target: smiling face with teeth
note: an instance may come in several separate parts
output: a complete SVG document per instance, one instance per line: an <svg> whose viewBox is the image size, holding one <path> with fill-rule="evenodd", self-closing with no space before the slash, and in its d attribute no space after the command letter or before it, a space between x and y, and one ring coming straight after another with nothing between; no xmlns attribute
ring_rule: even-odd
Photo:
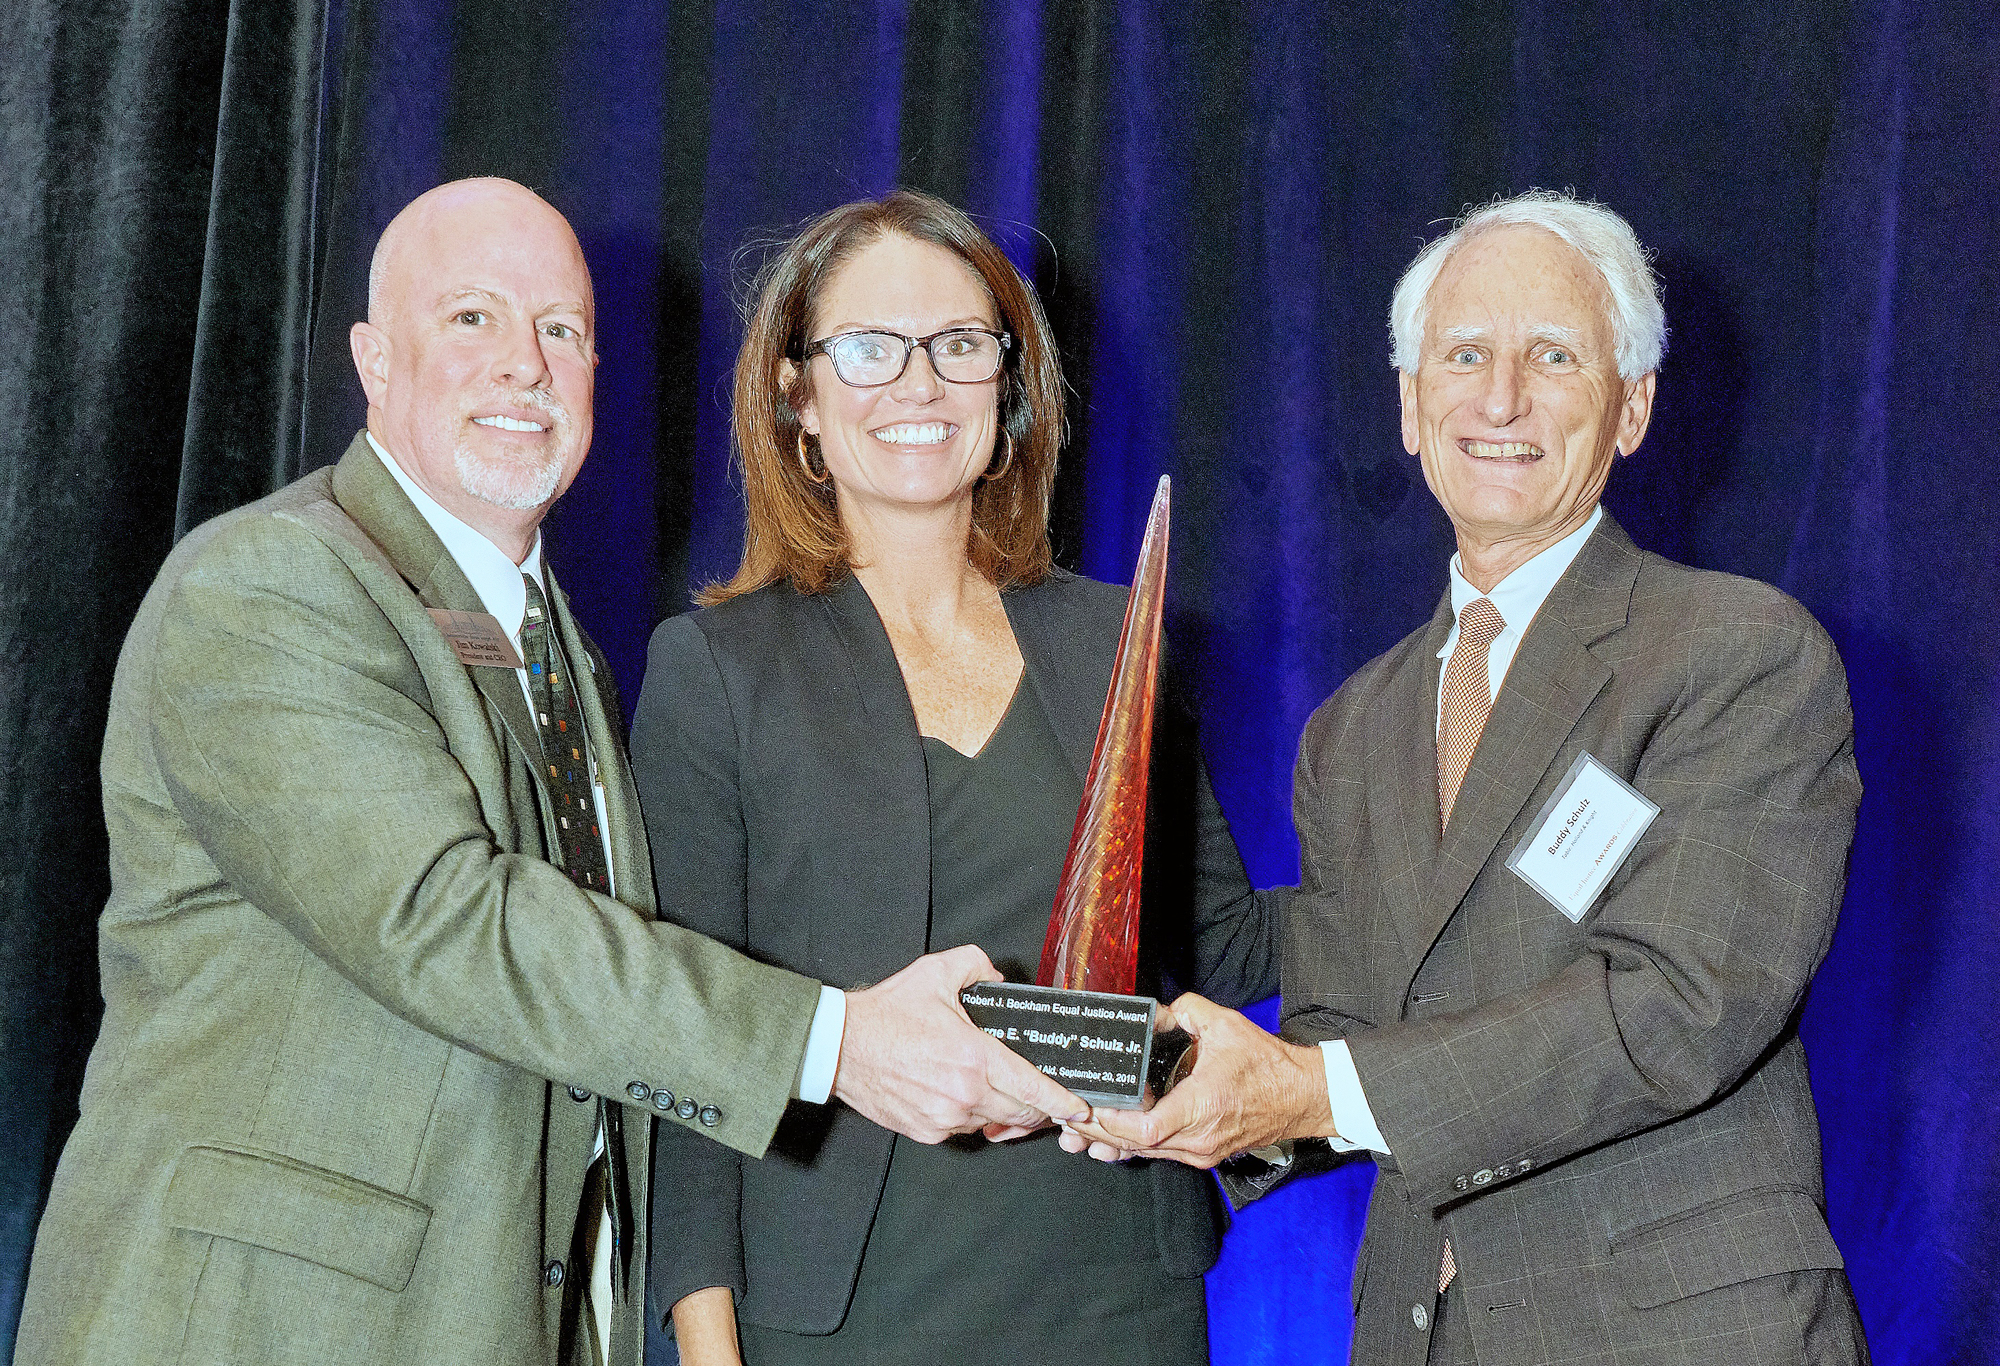
<svg viewBox="0 0 2000 1366"><path fill-rule="evenodd" d="M370 320L352 329L353 355L369 400L369 430L425 492L519 561L527 555L546 508L570 485L588 450L591 434L594 355L591 282L574 234L559 213L524 187L502 180L474 180L443 186L414 201L385 232L371 276Z"/></svg>
<svg viewBox="0 0 2000 1366"><path fill-rule="evenodd" d="M970 524L973 492L993 457L998 430L998 379L968 385L939 380L923 350L917 349L900 378L887 384L860 389L840 382L824 354L812 358L805 377L808 397L798 410L805 431L817 440L850 533L863 541L883 516L946 511ZM958 326L1000 329L996 307L975 270L942 247L889 231L840 264L821 289L810 324L813 339L862 329L921 337Z"/></svg>
<svg viewBox="0 0 2000 1366"><path fill-rule="evenodd" d="M1637 449L1650 419L1654 374L1627 381L1618 374L1615 339L1603 281L1579 252L1543 228L1511 226L1476 234L1455 250L1428 293L1420 365L1400 377L1403 444L1419 457L1427 483L1454 523L1464 574L1483 591L1583 523L1597 503L1615 457Z"/></svg>

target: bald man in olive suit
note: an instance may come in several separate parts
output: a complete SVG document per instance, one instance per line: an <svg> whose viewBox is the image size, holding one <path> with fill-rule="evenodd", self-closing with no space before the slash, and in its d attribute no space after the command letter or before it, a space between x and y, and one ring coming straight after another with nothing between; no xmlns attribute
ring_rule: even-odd
<svg viewBox="0 0 2000 1366"><path fill-rule="evenodd" d="M369 319L352 332L370 423L336 466L195 530L169 556L120 654L102 765L114 889L99 924L105 1016L35 1248L15 1356L22 1366L172 1362L328 1366L636 1363L640 1344L650 1124L672 1122L752 1156L763 1153L788 1102L837 1099L914 1138L1082 1112L1080 1104L965 1022L955 992L992 971L976 948L925 958L868 991L845 993L752 961L656 916L646 837L624 754L609 667L576 622L541 553L540 521L580 468L590 442L595 316L583 254L562 215L518 184L484 179L439 187L405 209L384 234L371 274Z"/></svg>

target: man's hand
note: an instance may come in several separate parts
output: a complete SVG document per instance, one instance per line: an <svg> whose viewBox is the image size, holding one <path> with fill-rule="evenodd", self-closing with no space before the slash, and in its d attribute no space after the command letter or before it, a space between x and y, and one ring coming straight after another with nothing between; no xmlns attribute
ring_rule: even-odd
<svg viewBox="0 0 2000 1366"><path fill-rule="evenodd" d="M1087 1121L1071 1123L1061 1142L1068 1151L1082 1151L1087 1142L1092 1156L1107 1161L1133 1155L1173 1159L1199 1168L1211 1168L1234 1154L1287 1139L1334 1134L1320 1049L1291 1044L1268 1034L1239 1013L1218 1006L1192 993L1175 1000L1171 1008L1181 1027L1197 1038L1200 1050L1192 1073L1147 1112L1095 1109Z"/></svg>
<svg viewBox="0 0 2000 1366"><path fill-rule="evenodd" d="M930 1145L956 1133L988 1128L995 1133L1037 1127L1050 1118L1080 1119L1089 1107L970 1022L958 999L959 990L976 982L1002 979L985 954L974 945L922 957L890 978L865 990L847 993L846 1021L833 1090L842 1101L883 1127Z"/></svg>

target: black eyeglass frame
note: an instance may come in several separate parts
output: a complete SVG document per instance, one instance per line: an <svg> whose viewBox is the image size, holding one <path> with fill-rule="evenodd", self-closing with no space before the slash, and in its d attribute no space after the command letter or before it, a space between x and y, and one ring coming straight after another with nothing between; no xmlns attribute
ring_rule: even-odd
<svg viewBox="0 0 2000 1366"><path fill-rule="evenodd" d="M815 354L826 354L838 380L850 387L871 388L894 383L904 375L911 360L919 346L925 351L933 372L939 379L949 383L966 384L988 383L996 377L1004 366L1014 340L1009 332L977 327L951 327L923 337L914 337L879 328L854 329L809 343L803 348L802 363L808 363ZM833 347L847 338L872 335L896 338L906 345L903 366L892 377L869 384L858 384L846 379L832 353ZM939 339L963 334L977 334L991 337L999 343L1000 355L992 374L980 380L960 380L943 375L931 346Z"/></svg>

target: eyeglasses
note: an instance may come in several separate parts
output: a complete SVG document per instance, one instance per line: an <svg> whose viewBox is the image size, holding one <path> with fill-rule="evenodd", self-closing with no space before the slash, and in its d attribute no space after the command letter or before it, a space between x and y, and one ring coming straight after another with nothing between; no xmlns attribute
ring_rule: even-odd
<svg viewBox="0 0 2000 1366"><path fill-rule="evenodd" d="M830 358L837 378L851 387L874 387L894 382L902 376L916 347L925 349L934 372L943 380L960 384L982 383L995 377L1013 340L1008 333L975 328L954 328L920 338L879 331L847 332L806 345L805 360L822 351Z"/></svg>

